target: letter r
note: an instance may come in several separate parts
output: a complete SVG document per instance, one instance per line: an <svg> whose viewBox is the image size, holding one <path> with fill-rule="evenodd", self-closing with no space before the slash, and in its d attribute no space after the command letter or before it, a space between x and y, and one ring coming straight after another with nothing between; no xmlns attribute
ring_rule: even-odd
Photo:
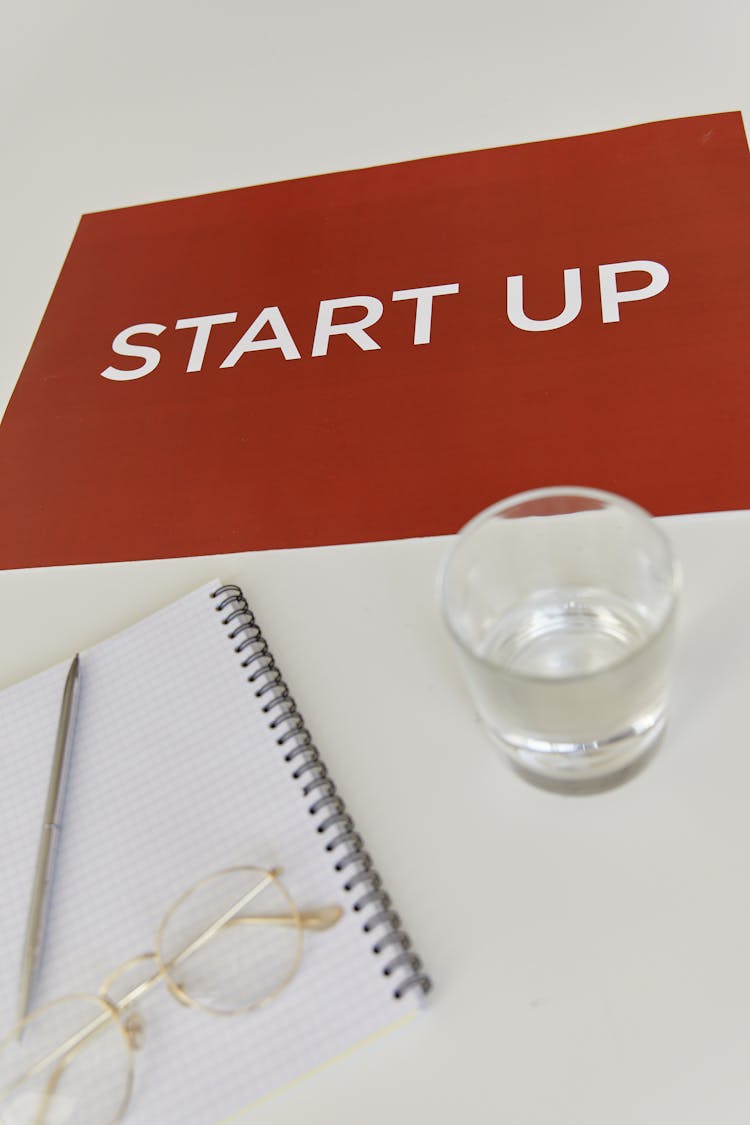
<svg viewBox="0 0 750 1125"><path fill-rule="evenodd" d="M383 312L383 305L380 300L371 296L363 295L320 301L313 345L311 355L314 357L327 355L330 337L334 335L347 335L363 350L376 350L381 347L365 330L379 320ZM335 310L361 308L365 310L364 315L358 319L336 324L332 323Z"/></svg>

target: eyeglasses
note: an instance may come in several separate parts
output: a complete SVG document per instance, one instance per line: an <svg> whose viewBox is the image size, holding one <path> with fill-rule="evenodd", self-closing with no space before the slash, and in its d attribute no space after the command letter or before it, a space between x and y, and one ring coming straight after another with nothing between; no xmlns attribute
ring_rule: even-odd
<svg viewBox="0 0 750 1125"><path fill-rule="evenodd" d="M337 923L343 912L337 905L302 914L279 879L280 870L244 866L225 869L198 882L172 904L157 929L153 951L130 959L108 976L96 994L69 994L30 1013L0 1044L0 1125L116 1125L125 1115L133 1084L133 1050L140 1046L144 1024L134 1005L163 982L170 994L182 1004L216 1015L235 1015L252 1011L274 998L290 982L300 964L304 930L322 931Z"/></svg>

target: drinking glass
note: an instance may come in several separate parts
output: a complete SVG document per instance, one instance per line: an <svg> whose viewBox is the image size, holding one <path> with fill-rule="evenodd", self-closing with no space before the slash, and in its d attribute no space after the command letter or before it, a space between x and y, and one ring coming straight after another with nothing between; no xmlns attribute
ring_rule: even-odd
<svg viewBox="0 0 750 1125"><path fill-rule="evenodd" d="M551 487L518 494L493 505L475 517L459 532L442 566L437 584L443 615L458 652L480 719L518 772L543 787L570 792L595 791L619 783L643 765L657 745L665 727L669 673L680 577L666 533L643 508L617 495L589 488Z"/></svg>

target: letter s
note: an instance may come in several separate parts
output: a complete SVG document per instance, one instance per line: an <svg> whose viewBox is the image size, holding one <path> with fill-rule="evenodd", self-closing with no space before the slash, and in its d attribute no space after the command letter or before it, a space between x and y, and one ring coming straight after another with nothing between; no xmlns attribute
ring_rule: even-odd
<svg viewBox="0 0 750 1125"><path fill-rule="evenodd" d="M122 356L140 358L144 361L141 366L134 369L124 370L109 366L99 373L102 377L115 381L127 381L141 378L150 373L158 366L161 356L159 350L154 347L130 343L130 337L137 334L146 333L157 336L166 330L166 325L155 323L143 323L127 327L117 334L112 343L112 349L115 354Z"/></svg>

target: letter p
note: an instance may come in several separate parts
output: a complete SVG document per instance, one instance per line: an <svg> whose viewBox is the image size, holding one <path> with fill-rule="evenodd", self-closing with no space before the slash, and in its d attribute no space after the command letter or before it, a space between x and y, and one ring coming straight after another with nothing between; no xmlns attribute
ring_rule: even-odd
<svg viewBox="0 0 750 1125"><path fill-rule="evenodd" d="M639 260L627 262L599 265L599 279L603 323L619 322L620 318L619 304L627 302L638 301L653 297L665 289L669 281L669 273L665 266L655 261ZM617 278L620 273L641 272L650 275L650 281L644 287L622 291L617 289Z"/></svg>

